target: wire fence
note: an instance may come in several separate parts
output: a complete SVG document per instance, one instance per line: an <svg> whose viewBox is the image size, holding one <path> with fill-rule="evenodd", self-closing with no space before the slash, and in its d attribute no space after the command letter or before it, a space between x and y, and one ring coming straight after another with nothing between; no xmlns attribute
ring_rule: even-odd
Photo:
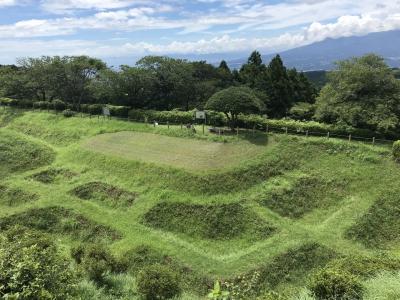
<svg viewBox="0 0 400 300"><path fill-rule="evenodd" d="M225 126L215 126L211 124L207 124L200 122L194 122L186 124L177 122L163 122L155 120L139 120L128 117L96 115L93 115L79 112L74 115L77 117L81 117L103 119L110 119L129 122L143 123L153 127L164 126L169 129L174 126L184 130L193 130L197 132L202 132L203 134L210 133L223 136L224 135L230 136L234 135L238 135L242 133L249 133L253 134L260 133L270 133L287 134L308 137L319 137L329 139L334 138L344 140L351 142L362 142L366 144L377 145L375 144L386 145L392 145L396 140L385 139L374 137L363 137L350 134L346 135L327 132L310 131L303 128L291 129L287 127L275 127L263 124L257 124L250 128L238 127L233 130ZM50 113L58 113L50 109L47 110L39 109L25 109L6 106L1 106L5 109L20 111L46 111ZM200 126L200 130L195 128ZM58 114L62 114L59 111Z"/></svg>

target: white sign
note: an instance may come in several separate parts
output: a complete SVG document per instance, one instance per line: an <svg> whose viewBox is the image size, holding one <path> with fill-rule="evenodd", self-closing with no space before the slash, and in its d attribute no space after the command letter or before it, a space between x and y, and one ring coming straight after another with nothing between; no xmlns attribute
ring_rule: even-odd
<svg viewBox="0 0 400 300"><path fill-rule="evenodd" d="M110 116L110 111L108 107L103 107L103 115L106 116Z"/></svg>
<svg viewBox="0 0 400 300"><path fill-rule="evenodd" d="M204 111L196 111L195 115L196 119L201 119L205 120L206 118L206 112Z"/></svg>

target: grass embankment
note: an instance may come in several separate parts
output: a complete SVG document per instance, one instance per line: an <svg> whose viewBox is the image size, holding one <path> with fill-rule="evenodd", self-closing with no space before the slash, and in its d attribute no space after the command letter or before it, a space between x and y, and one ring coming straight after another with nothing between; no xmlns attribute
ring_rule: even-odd
<svg viewBox="0 0 400 300"><path fill-rule="evenodd" d="M393 192L400 183L400 167L390 159L390 149L321 138L310 138L279 135L248 134L244 132L237 136L222 136L195 134L179 127L153 127L140 124L111 120L80 118L67 119L53 114L30 112L12 115L8 112L0 112L0 146L0 156L6 158L0 168L0 184L5 192L1 199L0 226L19 224L34 227L55 236L67 255L69 248L87 238L96 242L107 241L117 257L125 257L130 252L132 269L159 261L179 265L180 270L190 270L190 277L185 279L187 290L205 291L207 283L216 278L231 278L257 270L261 273L259 287L273 289L295 295L305 284L309 275L317 269L350 257L374 259L385 254L392 261L400 256L397 216L400 200ZM373 276L388 268L376 262L377 268L362 277L371 287L380 280L371 281ZM123 284L132 284L130 274L113 278ZM138 263L142 247L149 250L150 258ZM177 153L179 164L171 163L171 159L164 157L165 153ZM127 154L121 155L113 143L114 137ZM101 140L101 149L94 149L92 142ZM218 152L225 147L229 150L221 157ZM29 202L24 195L35 195ZM197 154L197 149L203 149L205 153ZM96 289L89 283L86 288ZM114 136L107 134L121 132Z"/></svg>

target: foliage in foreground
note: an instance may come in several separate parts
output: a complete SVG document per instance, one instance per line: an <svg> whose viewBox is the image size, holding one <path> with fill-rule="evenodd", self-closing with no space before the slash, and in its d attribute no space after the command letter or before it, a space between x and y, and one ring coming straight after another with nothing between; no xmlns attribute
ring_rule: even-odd
<svg viewBox="0 0 400 300"><path fill-rule="evenodd" d="M397 142L394 142L392 151L393 155L393 159L394 158L396 162L400 162L400 141L395 141Z"/></svg>
<svg viewBox="0 0 400 300"><path fill-rule="evenodd" d="M0 235L0 297L7 299L35 300L56 299L70 299L73 295L76 283L76 278L70 267L69 262L64 259L58 254L56 246L47 238L39 234L20 227L15 227Z"/></svg>
<svg viewBox="0 0 400 300"><path fill-rule="evenodd" d="M308 286L314 296L319 300L359 300L363 299L363 295L364 289L360 281L354 275L342 271L338 271L331 269L324 269L315 274L311 280Z"/></svg>
<svg viewBox="0 0 400 300"><path fill-rule="evenodd" d="M181 294L180 280L177 273L172 270L166 266L162 265L152 265L144 268L138 275L137 281L138 291L143 297L143 298L147 300L166 299L170 299Z"/></svg>

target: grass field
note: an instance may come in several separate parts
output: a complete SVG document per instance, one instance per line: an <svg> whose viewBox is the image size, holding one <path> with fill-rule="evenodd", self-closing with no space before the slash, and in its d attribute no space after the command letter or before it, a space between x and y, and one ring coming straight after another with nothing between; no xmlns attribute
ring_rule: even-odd
<svg viewBox="0 0 400 300"><path fill-rule="evenodd" d="M217 279L232 279L241 274L261 273L258 288L274 290L292 299L300 299L309 278L317 269L332 265L345 269L352 262L351 272L356 272L374 298L387 277L394 282L399 276L390 272L400 270L400 225L398 221L400 174L400 167L392 161L389 147L374 146L322 138L309 138L286 135L242 134L238 136L221 136L196 134L179 127L153 127L142 124L112 120L72 118L41 112L16 112L0 110L0 158L7 163L0 165L0 229L15 224L34 226L53 236L67 257L70 249L87 239L109 245L117 257L128 257L127 253L149 257L149 263L167 255L175 266L189 273L183 299L203 299L210 283ZM80 285L89 299L125 299L109 295L86 280ZM112 277L123 287L133 283L132 275L124 274ZM52 220L51 225L42 227L44 220Z"/></svg>
<svg viewBox="0 0 400 300"><path fill-rule="evenodd" d="M218 143L214 142L190 139L183 140L180 138L157 135L152 133L134 132L121 132L98 135L84 142L84 147L89 150L126 159L147 162L179 168L191 171L213 171L226 169L239 163L255 157L263 152L265 145L254 144L244 141L240 143Z"/></svg>

